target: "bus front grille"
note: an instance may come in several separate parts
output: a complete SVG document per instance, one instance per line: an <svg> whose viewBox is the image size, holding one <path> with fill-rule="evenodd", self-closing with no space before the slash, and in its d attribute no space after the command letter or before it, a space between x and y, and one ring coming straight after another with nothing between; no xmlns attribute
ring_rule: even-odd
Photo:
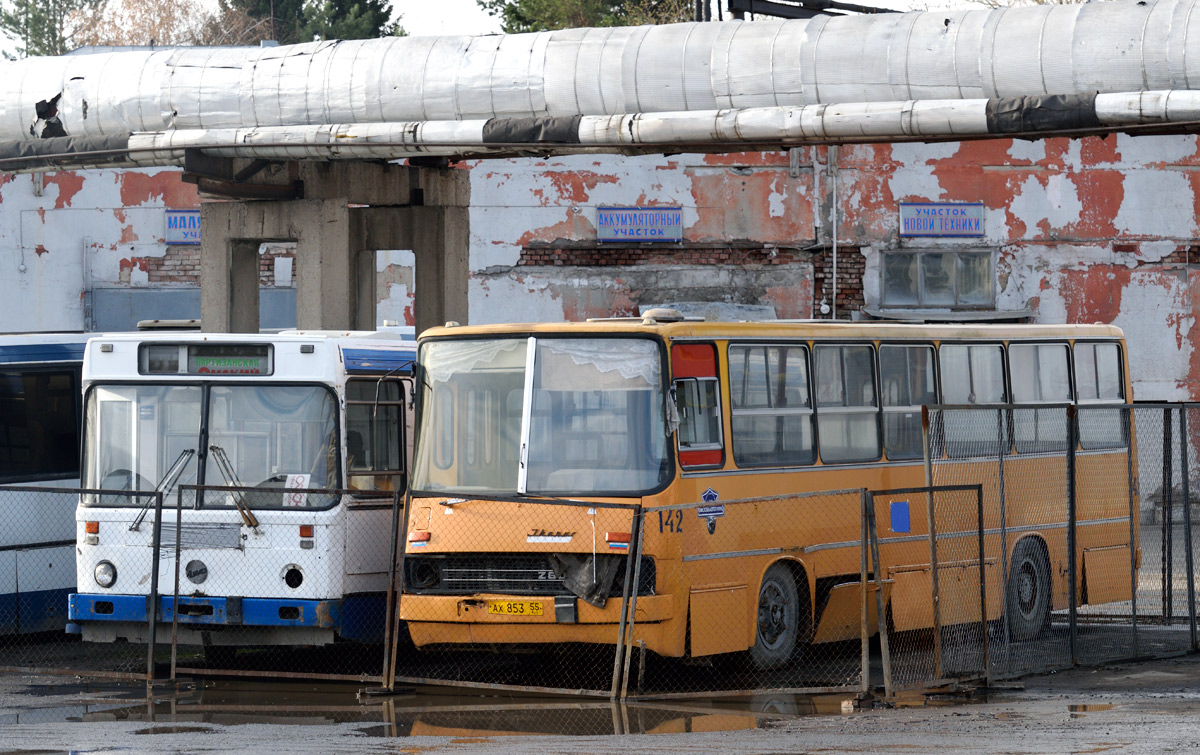
<svg viewBox="0 0 1200 755"><path fill-rule="evenodd" d="M550 562L548 554L453 554L455 555L406 556L404 562L404 590L412 594L466 595L480 593L494 593L508 595L561 595L568 592ZM655 581L655 567L653 558L642 557L639 576L639 595L653 595ZM620 559L621 563L608 596L620 598L624 591L625 555L599 554L599 559Z"/></svg>

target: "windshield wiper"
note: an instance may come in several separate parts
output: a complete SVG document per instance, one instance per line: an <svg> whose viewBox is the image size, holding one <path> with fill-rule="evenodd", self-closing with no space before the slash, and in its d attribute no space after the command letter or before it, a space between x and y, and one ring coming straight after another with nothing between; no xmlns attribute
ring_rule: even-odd
<svg viewBox="0 0 1200 755"><path fill-rule="evenodd" d="M228 485L233 488L240 488L244 487L237 475L225 451L217 445L210 445L209 449ZM232 490L231 497L244 523L257 531L259 522L246 503L241 490Z"/></svg>
<svg viewBox="0 0 1200 755"><path fill-rule="evenodd" d="M187 463L195 453L195 449L184 449L153 490L157 493L165 493L182 473ZM135 520L129 527L129 531L138 531L141 524L148 512L151 502L155 500L154 496L147 496L147 500Z"/></svg>

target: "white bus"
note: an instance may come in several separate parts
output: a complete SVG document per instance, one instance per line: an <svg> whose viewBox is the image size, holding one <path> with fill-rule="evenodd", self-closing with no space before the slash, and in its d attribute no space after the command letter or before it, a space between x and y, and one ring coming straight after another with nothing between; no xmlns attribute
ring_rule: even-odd
<svg viewBox="0 0 1200 755"><path fill-rule="evenodd" d="M0 334L0 485L60 488L69 490L79 483L80 371L87 334ZM0 634L26 633L61 630L66 622L67 596L75 587L73 497L67 493L0 490Z"/></svg>
<svg viewBox="0 0 1200 755"><path fill-rule="evenodd" d="M177 613L178 642L213 647L332 644L338 638L365 641L382 640L391 540L393 494L405 488L409 450L409 411L415 342L396 332L350 333L289 331L278 334L136 334L98 338L88 342L83 371L84 434L83 488L108 491L163 491L165 497L159 575L159 620L168 626ZM153 500L149 496L85 493L79 497L76 521L78 591L70 596L70 627L89 641L145 641L148 631L147 599L152 581ZM179 606L174 606L175 539L182 545ZM207 486L252 490L207 490Z"/></svg>

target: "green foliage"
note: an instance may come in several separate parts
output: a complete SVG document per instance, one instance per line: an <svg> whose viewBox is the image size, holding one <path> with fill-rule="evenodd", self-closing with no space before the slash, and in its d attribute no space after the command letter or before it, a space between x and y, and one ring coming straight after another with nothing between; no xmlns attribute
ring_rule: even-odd
<svg viewBox="0 0 1200 755"><path fill-rule="evenodd" d="M585 27L601 27L648 23L666 23L690 20L691 4L682 0L477 0L479 6L502 21L502 30L507 33L516 33Z"/></svg>
<svg viewBox="0 0 1200 755"><path fill-rule="evenodd" d="M81 15L89 15L102 5L103 0L9 0L0 10L0 31L15 40L17 44L16 57L37 56L54 56L64 54L75 47L72 41L73 32L79 24Z"/></svg>
<svg viewBox="0 0 1200 755"><path fill-rule="evenodd" d="M360 0L353 2L334 0L310 0L303 9L304 22L299 31L299 38L305 41L315 39L361 39L374 38L388 34L391 5L387 0Z"/></svg>
<svg viewBox="0 0 1200 755"><path fill-rule="evenodd" d="M360 39L380 37L401 31L398 26L391 24L392 7L389 0L223 0L222 5L262 21L262 39L275 39L282 44L307 42L316 39Z"/></svg>

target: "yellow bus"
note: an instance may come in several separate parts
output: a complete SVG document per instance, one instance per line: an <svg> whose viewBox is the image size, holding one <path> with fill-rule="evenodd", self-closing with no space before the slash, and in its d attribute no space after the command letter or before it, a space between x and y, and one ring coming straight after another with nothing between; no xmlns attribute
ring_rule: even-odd
<svg viewBox="0 0 1200 755"><path fill-rule="evenodd" d="M997 408L968 418L948 413L934 445L957 483L984 483L989 618L1005 617L1017 640L1040 635L1055 608L1130 599L1133 531L1129 486L1105 484L1107 470L1120 469L1122 484L1132 441L1121 406L1132 399L1121 330L1103 325L917 325L874 322L707 322L687 320L674 310L653 310L642 317L572 323L433 328L420 337L416 440L408 506L400 614L418 648L616 642L635 505L644 509L636 618L638 637L654 653L673 658L745 651L756 668L785 666L806 643L857 638L861 516L857 501L821 512L798 497L816 491L901 489L927 485L921 407L940 404ZM881 537L882 564L905 564L884 575L896 630L932 627L928 540L911 537ZM1065 475L1068 405L1079 409L1076 553L1082 577L1072 596L1068 574L1065 490L1045 485L1048 477ZM728 507L723 502L798 496L789 506ZM943 606L942 624L979 620L979 611ZM970 471L994 468L1002 456L1008 488L999 491L995 474ZM925 506L913 503L911 532L921 532ZM709 537L709 556L688 559L686 552ZM708 511L658 508L710 502ZM1006 537L996 537L1002 510Z"/></svg>

